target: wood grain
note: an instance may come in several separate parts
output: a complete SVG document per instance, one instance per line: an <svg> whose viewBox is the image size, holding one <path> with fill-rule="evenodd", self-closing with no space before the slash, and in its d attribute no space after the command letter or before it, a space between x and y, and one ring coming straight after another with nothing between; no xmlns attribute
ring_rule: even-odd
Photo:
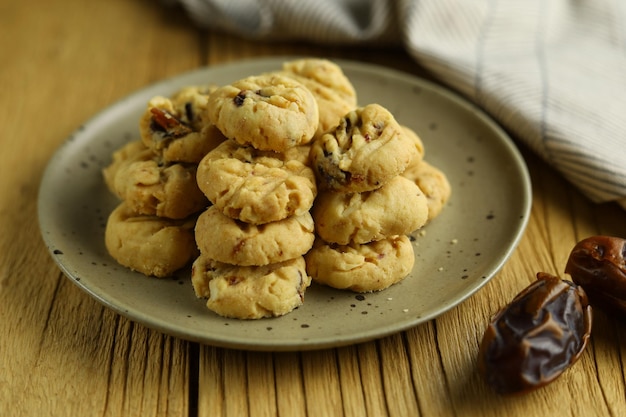
<svg viewBox="0 0 626 417"><path fill-rule="evenodd" d="M111 1L95 2L38 0L29 3L3 2L0 12L3 26L2 49L4 56L0 77L3 94L0 103L0 116L4 128L0 140L3 148L0 166L0 218L1 226L0 327L3 336L0 351L0 416L58 415L183 415L187 413L189 384L188 343L147 330L116 315L83 293L62 275L49 256L38 231L36 207L39 181L47 161L60 143L89 117L130 92L160 78L197 66L200 60L197 35L178 24L162 25L165 13L142 2Z"/></svg>
<svg viewBox="0 0 626 417"><path fill-rule="evenodd" d="M0 416L64 415L97 416L325 416L497 416L524 417L563 416L626 416L626 341L624 324L599 310L595 312L592 340L580 361L549 386L524 396L504 397L492 393L476 372L476 357L484 329L492 315L532 281L539 270L564 276L565 262L575 242L594 233L626 237L626 214L615 204L594 205L533 154L520 145L533 179L533 205L528 227L516 251L496 277L465 302L432 321L384 339L339 348L305 352L247 352L200 345L164 335L123 318L95 301L63 276L50 257L41 239L37 222L37 192L46 163L60 144L89 117L126 95L153 82L198 67L263 56L304 55L346 58L381 64L422 76L429 76L399 47L328 46L286 42L256 42L195 28L180 9L145 0L96 2L34 0L30 2L0 2L0 44L4 59L0 67L0 145L0 335Z"/></svg>

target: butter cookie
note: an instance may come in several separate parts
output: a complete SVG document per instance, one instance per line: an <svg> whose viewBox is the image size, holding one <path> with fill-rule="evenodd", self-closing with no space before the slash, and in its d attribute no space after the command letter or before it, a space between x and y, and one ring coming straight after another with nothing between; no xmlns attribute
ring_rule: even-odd
<svg viewBox="0 0 626 417"><path fill-rule="evenodd" d="M396 176L384 185L376 190L359 193L346 193L327 191L320 194L317 198L312 211L317 235L327 242L345 245L351 243L361 244L383 239L389 236L408 234L422 227L428 219L428 209L427 198L419 187L413 182L403 176Z"/></svg>
<svg viewBox="0 0 626 417"><path fill-rule="evenodd" d="M323 135L311 144L311 162L318 178L320 188L346 192L359 192L368 191L378 188L395 176L403 172L418 152L416 144L403 130L390 112L379 104L370 104L348 113L340 122L336 129Z"/></svg>
<svg viewBox="0 0 626 417"><path fill-rule="evenodd" d="M193 263L191 280L196 296L207 299L206 307L221 316L240 319L255 319L280 316L288 313L303 303L305 292L311 282L311 278L307 275L305 262L302 256L282 262L261 266L241 266L222 263L201 255Z"/></svg>
<svg viewBox="0 0 626 417"><path fill-rule="evenodd" d="M197 244L202 254L212 259L225 263L245 266L258 265L265 265L295 258L304 254L312 247L315 237L313 220L309 212L274 222L258 225L254 225L236 220L224 215L216 206L211 206L198 217L195 233Z"/></svg>
<svg viewBox="0 0 626 417"><path fill-rule="evenodd" d="M245 78L219 88L210 95L208 105L209 121L216 125L224 135L242 145L250 145L258 149L282 152L291 147L308 143L316 132L319 122L319 111L317 103L311 92L300 83L293 79L276 73L268 73Z"/></svg>
<svg viewBox="0 0 626 417"><path fill-rule="evenodd" d="M283 70L284 74L298 81L311 91L318 104L319 112L319 125L315 136L319 136L337 126L343 116L357 107L357 94L352 84L339 65L327 59L311 58L303 58L283 63Z"/></svg>
<svg viewBox="0 0 626 417"><path fill-rule="evenodd" d="M313 247L305 256L307 271L315 282L339 289L346 289L356 292L370 292L382 290L404 279L411 271L415 261L413 248L408 236L400 235L361 245L357 244L343 245L329 244L318 239Z"/></svg>
<svg viewBox="0 0 626 417"><path fill-rule="evenodd" d="M308 157L308 149L302 146L291 148L282 153L258 150L250 146L241 146L228 139L204 157L198 166L197 177L198 186L213 204L229 217L249 223L260 224L281 220L290 216L303 214L311 208L317 193L315 174L305 163Z"/></svg>
<svg viewBox="0 0 626 417"><path fill-rule="evenodd" d="M119 263L124 266L148 276L165 277L184 267L199 255L195 242L194 233L195 217L179 220L167 219L162 217L141 215L131 210L125 202L121 202L111 213L108 218L105 230L105 245L110 255Z"/></svg>
<svg viewBox="0 0 626 417"><path fill-rule="evenodd" d="M183 100L178 102L162 96L156 96L149 100L147 107L140 119L139 126L140 133L143 143L165 162L197 163L211 150L226 139L216 126L206 121L203 116L206 111L206 103L199 103L192 101L186 101L181 99L191 99L188 92L182 90L177 100ZM208 101L208 96L204 96L204 102Z"/></svg>
<svg viewBox="0 0 626 417"><path fill-rule="evenodd" d="M103 175L108 186L116 196L127 202L129 208L138 214L151 215L175 219L182 219L205 208L209 203L207 198L198 187L196 179L197 165L177 163L165 164L148 148L135 142L131 142L115 152L111 164L103 170Z"/></svg>

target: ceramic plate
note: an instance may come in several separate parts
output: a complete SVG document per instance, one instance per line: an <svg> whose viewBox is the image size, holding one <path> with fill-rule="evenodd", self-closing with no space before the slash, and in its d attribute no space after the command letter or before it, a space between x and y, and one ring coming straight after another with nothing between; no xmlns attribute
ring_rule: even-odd
<svg viewBox="0 0 626 417"><path fill-rule="evenodd" d="M187 270L170 279L149 278L121 267L108 254L104 245L104 233L107 215L119 203L106 189L101 176L101 169L109 164L112 152L123 144L138 137L138 120L150 98L156 95L168 95L183 86L208 83L225 84L246 76L280 68L287 56L205 68L160 82L129 96L98 114L78 129L55 154L49 163L41 184L38 206L41 232L52 257L71 280L102 303L120 314L161 332L189 340L218 346L254 350L304 350L340 346L374 339L398 332L432 319L462 302L478 290L499 271L516 246L527 224L531 198L529 177L522 157L506 134L477 108L444 89L421 79L386 68L348 61L338 61L357 90L360 104L376 102L388 108L399 121L419 133L425 145L426 160L446 172L453 190L452 197L441 215L416 234L414 244L416 259L414 270L405 280L379 293L357 294L313 284L306 293L304 305L283 317L250 321L221 318L205 308L204 301L195 298Z"/></svg>

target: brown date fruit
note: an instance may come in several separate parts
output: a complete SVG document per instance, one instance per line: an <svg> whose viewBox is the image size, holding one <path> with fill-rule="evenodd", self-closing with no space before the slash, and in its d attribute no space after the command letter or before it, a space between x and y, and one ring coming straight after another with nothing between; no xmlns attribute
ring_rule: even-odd
<svg viewBox="0 0 626 417"><path fill-rule="evenodd" d="M570 275L575 283L583 287L593 305L620 316L626 319L626 239L607 236L592 236L577 243L571 252L565 269L566 273Z"/></svg>
<svg viewBox="0 0 626 417"><path fill-rule="evenodd" d="M559 376L579 358L587 344L591 331L592 313L584 290L575 284L546 273L539 272L537 276L537 280L517 295L512 302L499 311L487 327L479 349L478 369L488 384L497 392L503 394L524 393L546 385Z"/></svg>

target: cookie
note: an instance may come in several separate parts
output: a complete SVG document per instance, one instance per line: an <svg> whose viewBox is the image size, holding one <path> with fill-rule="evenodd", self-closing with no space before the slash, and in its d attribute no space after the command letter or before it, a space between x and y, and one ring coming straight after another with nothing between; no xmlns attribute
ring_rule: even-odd
<svg viewBox="0 0 626 417"><path fill-rule="evenodd" d="M282 153L258 150L250 146L241 146L231 140L227 140L207 155L198 166L197 179L198 185L211 202L227 216L249 223L260 224L281 220L290 216L301 215L310 209L317 193L315 174L305 163L308 156L308 147L293 147Z"/></svg>
<svg viewBox="0 0 626 417"><path fill-rule="evenodd" d="M415 260L412 244L407 236L400 235L361 245L356 244L342 245L328 244L318 239L314 247L305 256L307 271L315 282L339 289L345 289L357 292L370 292L382 290L404 279L412 270Z"/></svg>
<svg viewBox="0 0 626 417"><path fill-rule="evenodd" d="M179 220L167 219L155 216L147 216L138 214L130 209L126 203L122 202L112 211L107 220L105 231L105 245L108 252L119 264L148 276L163 277L170 276L178 270L184 267L199 255L195 242L194 231L195 217Z"/></svg>
<svg viewBox="0 0 626 417"><path fill-rule="evenodd" d="M319 112L317 103L311 92L300 83L291 78L278 74L263 74L245 78L219 88L210 95L208 106L209 121L216 125L224 135L242 145L250 145L258 149L282 152L291 147L308 143L312 138L317 129L319 121Z"/></svg>
<svg viewBox="0 0 626 417"><path fill-rule="evenodd" d="M196 131L201 131L208 123L207 108L209 95L219 87L215 85L196 85L184 87L174 93L170 98L173 107L174 113L179 119L183 123Z"/></svg>
<svg viewBox="0 0 626 417"><path fill-rule="evenodd" d="M197 135L190 135L175 141L170 142L168 146L162 150L162 157L164 161L174 162L199 163L204 156L213 149L226 140L226 138L216 126L208 123Z"/></svg>
<svg viewBox="0 0 626 417"><path fill-rule="evenodd" d="M211 206L200 215L198 219L195 232L197 244L202 254L212 259L226 263L245 266L258 265L265 265L295 258L304 254L310 249L314 241L314 227L313 220L309 212L296 216L289 217L280 221L257 225L241 222L226 216L215 206Z"/></svg>
<svg viewBox="0 0 626 417"><path fill-rule="evenodd" d="M314 58L304 58L283 63L282 69L284 74L295 79L309 89L318 103L319 113L319 125L316 133L317 137L337 126L343 116L357 107L357 94L352 84L340 66L329 60Z"/></svg>
<svg viewBox="0 0 626 417"><path fill-rule="evenodd" d="M199 188L196 181L197 166L192 164L163 164L157 156L149 149L136 143L129 143L114 154L112 163L102 171L105 181L116 196L125 201L130 209L138 214L151 215L175 219L182 219L202 210L209 204L208 200Z"/></svg>
<svg viewBox="0 0 626 417"><path fill-rule="evenodd" d="M143 160L148 160L154 157L151 150L146 147L141 140L135 140L122 145L112 153L111 163L105 167L102 172L105 183L110 192L117 195L116 183L118 174L121 169L134 161Z"/></svg>
<svg viewBox="0 0 626 417"><path fill-rule="evenodd" d="M411 164L401 175L416 183L426 196L429 210L428 221L432 220L440 214L451 195L451 186L445 174L439 169L430 164L425 159Z"/></svg>
<svg viewBox="0 0 626 417"><path fill-rule="evenodd" d="M165 162L174 162L197 163L211 150L226 139L216 126L204 120L206 109L206 103L202 105L197 103L193 104L186 101L173 101L163 96L156 96L150 100L139 122L140 132L143 143ZM186 99L188 94L183 90L180 94ZM205 101L209 100L207 95Z"/></svg>
<svg viewBox="0 0 626 417"><path fill-rule="evenodd" d="M391 113L379 104L370 104L347 113L335 130L323 135L311 144L311 162L318 178L318 187L325 189L346 192L359 192L368 191L378 188L395 176L401 173L416 156L418 150L413 140L405 134Z"/></svg>
<svg viewBox="0 0 626 417"><path fill-rule="evenodd" d="M346 193L327 191L320 194L317 198L312 211L317 235L327 242L345 245L351 243L361 244L382 239L388 236L408 234L422 227L428 219L428 211L427 198L415 183L401 176L396 176L384 185L376 190L359 193Z"/></svg>
<svg viewBox="0 0 626 417"><path fill-rule="evenodd" d="M241 266L226 264L213 260L201 254L193 263L191 280L196 297L207 299L206 307L221 316L240 319L255 319L280 316L290 312L303 303L305 292L312 280L306 273L306 264L302 256L287 261L261 266Z"/></svg>

